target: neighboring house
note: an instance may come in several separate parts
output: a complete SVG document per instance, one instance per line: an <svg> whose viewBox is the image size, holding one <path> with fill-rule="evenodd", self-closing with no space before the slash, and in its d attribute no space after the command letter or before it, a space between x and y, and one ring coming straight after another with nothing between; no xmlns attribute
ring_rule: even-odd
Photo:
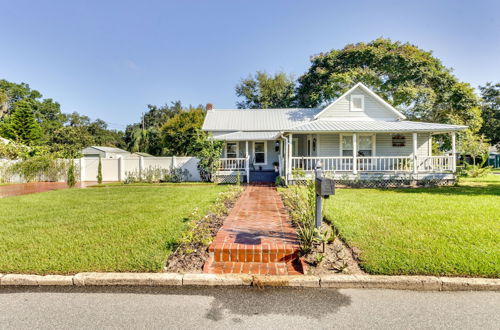
<svg viewBox="0 0 500 330"><path fill-rule="evenodd" d="M490 166L491 166L494 168L500 168L500 154L499 149L495 146L491 146L489 150L489 154L487 164L485 165Z"/></svg>
<svg viewBox="0 0 500 330"><path fill-rule="evenodd" d="M112 158L116 158L120 157L127 158L131 157L131 153L125 150L119 148L113 147L89 146L91 147L84 148L82 151L83 156L86 157L91 157Z"/></svg>
<svg viewBox="0 0 500 330"><path fill-rule="evenodd" d="M238 171L249 181L272 181L278 173L289 181L299 174L310 175L320 160L324 171L334 176L345 178L368 178L392 177L411 178L417 180L427 178L453 179L456 166L456 158L451 156L432 156L432 134L451 133L453 149L455 155L455 132L468 128L464 126L409 121L405 121L406 117L360 82L332 103L321 109L305 108L281 109L213 109L209 106L202 130L213 133L213 139L225 141L219 175L234 175Z"/></svg>

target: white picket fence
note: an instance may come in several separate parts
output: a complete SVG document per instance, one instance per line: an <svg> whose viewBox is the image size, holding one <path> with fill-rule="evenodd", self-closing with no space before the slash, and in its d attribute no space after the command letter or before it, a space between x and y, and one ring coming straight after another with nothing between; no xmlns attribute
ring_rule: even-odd
<svg viewBox="0 0 500 330"><path fill-rule="evenodd" d="M201 180L197 167L199 159L195 157L135 157L133 158L119 158L109 159L101 158L103 181L112 182L124 181L129 173L138 172L150 168L168 169L169 170L176 169L186 170L189 174L186 180L195 182ZM91 157L75 159L75 163L79 176L79 181L97 181L98 166L99 158ZM23 182L22 178L18 175L12 175L8 178L2 178L2 173L0 170L0 182L4 181L15 183ZM18 161L4 160L0 160L0 168L10 165ZM64 181L65 178L60 178L60 181Z"/></svg>

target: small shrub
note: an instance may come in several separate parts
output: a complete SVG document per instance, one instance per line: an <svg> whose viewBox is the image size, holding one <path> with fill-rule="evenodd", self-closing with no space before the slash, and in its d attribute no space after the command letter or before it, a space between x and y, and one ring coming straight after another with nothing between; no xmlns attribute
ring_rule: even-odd
<svg viewBox="0 0 500 330"><path fill-rule="evenodd" d="M241 185L241 176L240 171L237 171L236 180L236 185L239 185L237 186Z"/></svg>
<svg viewBox="0 0 500 330"><path fill-rule="evenodd" d="M56 159L54 155L48 154L38 155L24 159L13 164L4 169L6 176L12 176L16 174L20 176L25 182L40 181L55 181L64 180L67 175L68 167L69 164L65 161Z"/></svg>
<svg viewBox="0 0 500 330"><path fill-rule="evenodd" d="M286 183L285 178L281 176L277 176L275 180L275 186L278 187L286 187Z"/></svg>
<svg viewBox="0 0 500 330"><path fill-rule="evenodd" d="M469 177L474 178L483 177L491 173L493 167L489 166L483 167L483 164L475 165L471 165L467 163L464 163L463 171L456 173L464 177Z"/></svg>
<svg viewBox="0 0 500 330"><path fill-rule="evenodd" d="M68 168L67 179L66 181L69 187L74 187L76 183L75 169L74 162L73 160L70 160L70 163Z"/></svg>
<svg viewBox="0 0 500 330"><path fill-rule="evenodd" d="M102 184L103 179L102 172L102 166L101 157L99 157L98 167L97 172L97 180L98 184Z"/></svg>
<svg viewBox="0 0 500 330"><path fill-rule="evenodd" d="M127 171L125 177L124 183L128 184L133 183L154 183L167 182L178 183L187 181L191 175L187 169L176 168L172 169L166 169L152 166L142 170Z"/></svg>

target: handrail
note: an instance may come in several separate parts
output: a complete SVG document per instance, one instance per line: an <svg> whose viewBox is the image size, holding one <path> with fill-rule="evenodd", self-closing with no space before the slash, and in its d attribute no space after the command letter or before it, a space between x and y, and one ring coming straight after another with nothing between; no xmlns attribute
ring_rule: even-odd
<svg viewBox="0 0 500 330"><path fill-rule="evenodd" d="M246 170L246 168L247 158L220 158L219 163L219 170Z"/></svg>

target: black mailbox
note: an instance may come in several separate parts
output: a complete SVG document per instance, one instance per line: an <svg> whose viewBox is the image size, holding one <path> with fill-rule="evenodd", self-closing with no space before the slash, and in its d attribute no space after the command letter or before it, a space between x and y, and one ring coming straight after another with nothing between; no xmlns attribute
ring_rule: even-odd
<svg viewBox="0 0 500 330"><path fill-rule="evenodd" d="M323 197L323 198L327 198L331 195L335 194L335 181L329 178L316 178L315 185L316 190L316 194Z"/></svg>

